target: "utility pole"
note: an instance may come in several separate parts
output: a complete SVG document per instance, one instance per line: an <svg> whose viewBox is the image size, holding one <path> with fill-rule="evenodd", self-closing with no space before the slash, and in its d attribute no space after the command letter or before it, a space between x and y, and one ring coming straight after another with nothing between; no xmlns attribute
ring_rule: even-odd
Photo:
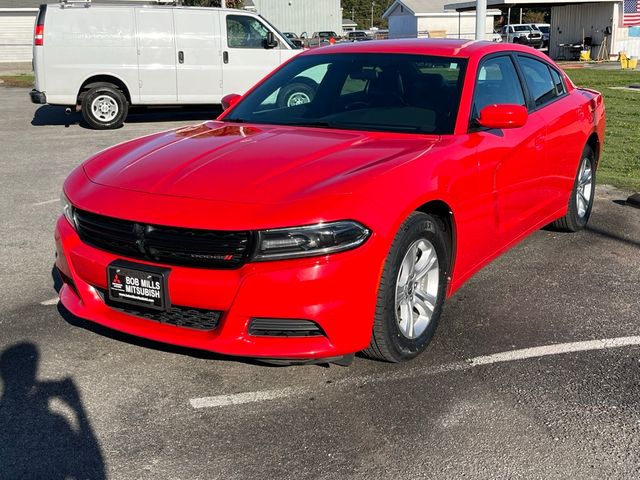
<svg viewBox="0 0 640 480"><path fill-rule="evenodd" d="M486 20L487 0L476 0L476 40L485 40Z"/></svg>
<svg viewBox="0 0 640 480"><path fill-rule="evenodd" d="M371 7L371 28L372 30L374 25L373 21L374 11L375 2L372 2Z"/></svg>

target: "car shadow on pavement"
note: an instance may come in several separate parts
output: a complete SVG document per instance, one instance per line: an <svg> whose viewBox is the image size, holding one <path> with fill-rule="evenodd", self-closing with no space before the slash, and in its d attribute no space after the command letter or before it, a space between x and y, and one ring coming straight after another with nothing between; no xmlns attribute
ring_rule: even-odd
<svg viewBox="0 0 640 480"><path fill-rule="evenodd" d="M636 248L640 248L640 241L638 241L628 238L619 235L595 226L587 225L584 229L591 234L604 238L609 239L623 243Z"/></svg>
<svg viewBox="0 0 640 480"><path fill-rule="evenodd" d="M222 109L218 106L210 105L204 106L174 107L137 107L130 110L125 123L142 123L188 121L198 121L213 120L222 113ZM77 112L73 112L69 114L65 114L65 107L52 105L44 105L37 109L31 122L32 126L63 126L68 127L72 125L77 125L88 129L90 128L83 120L81 113Z"/></svg>
<svg viewBox="0 0 640 480"><path fill-rule="evenodd" d="M104 459L100 446L83 407L79 391L71 377L55 381L42 381L37 379L40 354L35 344L28 342L22 342L6 348L0 355L0 384L3 388L0 400L0 477L4 478L91 479L106 479Z"/></svg>

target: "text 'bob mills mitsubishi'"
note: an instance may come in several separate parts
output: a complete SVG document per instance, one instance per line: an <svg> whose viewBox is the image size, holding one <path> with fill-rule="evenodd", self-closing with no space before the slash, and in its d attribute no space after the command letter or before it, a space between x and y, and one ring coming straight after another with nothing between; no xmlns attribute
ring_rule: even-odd
<svg viewBox="0 0 640 480"><path fill-rule="evenodd" d="M530 47L505 43L426 40L352 42L306 52L286 63L242 97L230 95L223 102L230 107L216 120L127 141L94 155L71 173L64 185L63 210L56 227L56 268L62 280L60 302L73 314L123 332L163 342L233 355L290 360L331 359L345 364L357 352L392 362L406 361L422 353L433 336L446 300L483 266L539 228L552 223L556 229L572 233L588 224L594 197L595 175L603 140L605 122L603 98L597 91L577 88L551 60ZM277 94L306 77L318 79L314 96L304 101L280 104Z"/></svg>
<svg viewBox="0 0 640 480"><path fill-rule="evenodd" d="M243 10L127 4L95 4L71 1L58 4L41 5L34 30L33 64L35 75L35 88L30 92L33 103L67 106L82 113L84 119L93 129L119 128L125 120L130 106L155 105L220 104L222 97L230 93L243 93L280 64L302 51L262 17ZM278 99L283 104L296 94L295 90ZM307 90L315 84L299 85Z"/></svg>

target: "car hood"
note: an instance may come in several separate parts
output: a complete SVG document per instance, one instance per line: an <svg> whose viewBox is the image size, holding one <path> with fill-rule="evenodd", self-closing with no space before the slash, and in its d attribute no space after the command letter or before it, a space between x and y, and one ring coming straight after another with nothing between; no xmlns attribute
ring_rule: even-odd
<svg viewBox="0 0 640 480"><path fill-rule="evenodd" d="M91 182L107 186L148 193L229 202L266 204L293 201L302 196L316 193L349 194L354 186L352 179L365 174L376 174L416 158L432 147L438 140L437 136L378 133L309 128L234 124L219 122L206 123L146 137L122 144L100 153L84 164L84 169Z"/></svg>

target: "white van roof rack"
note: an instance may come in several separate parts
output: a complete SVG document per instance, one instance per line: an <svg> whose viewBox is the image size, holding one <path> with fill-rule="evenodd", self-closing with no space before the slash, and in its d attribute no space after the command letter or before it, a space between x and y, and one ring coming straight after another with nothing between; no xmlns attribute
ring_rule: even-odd
<svg viewBox="0 0 640 480"><path fill-rule="evenodd" d="M140 3L153 5L154 4L174 4L172 5L182 4L182 0L111 0L113 1L103 3L120 4L135 4ZM92 0L60 0L61 7L70 6L81 6L88 7L92 4Z"/></svg>

